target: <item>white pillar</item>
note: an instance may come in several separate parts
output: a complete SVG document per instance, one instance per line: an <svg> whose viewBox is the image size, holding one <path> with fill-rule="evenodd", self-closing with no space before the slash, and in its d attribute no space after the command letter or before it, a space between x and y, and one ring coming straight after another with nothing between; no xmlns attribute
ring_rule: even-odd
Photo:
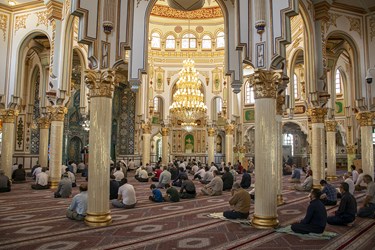
<svg viewBox="0 0 375 250"><path fill-rule="evenodd" d="M1 166L0 166L4 171L6 176L8 176L11 180L12 173L13 157L15 142L15 124L16 118L18 115L18 110L11 109L7 109L2 111L2 120L3 124L2 133L3 138L2 136L3 143L2 141L1 160Z"/></svg>
<svg viewBox="0 0 375 250"><path fill-rule="evenodd" d="M337 122L333 120L330 120L325 122L326 131L327 135L327 180L333 180L337 179L336 172L336 130Z"/></svg>
<svg viewBox="0 0 375 250"><path fill-rule="evenodd" d="M62 106L54 106L52 107L51 106L47 107L51 117L51 123L50 146L50 160L49 171L51 183L51 188L57 188L59 182L61 178L62 154L63 136L64 118L67 113L67 108Z"/></svg>
<svg viewBox="0 0 375 250"><path fill-rule="evenodd" d="M142 123L143 139L142 158L142 162L144 166L148 163L150 164L151 145L151 124L149 123L144 123L143 125Z"/></svg>
<svg viewBox="0 0 375 250"><path fill-rule="evenodd" d="M312 127L312 137L311 144L312 146L311 169L313 173L313 188L320 188L320 180L325 178L324 167L325 169L325 157L324 150L325 146L324 125L324 117L327 111L326 108L310 108L308 111L311 119Z"/></svg>
<svg viewBox="0 0 375 250"><path fill-rule="evenodd" d="M232 124L227 124L225 127L225 153L226 163L231 162L233 166L233 139L234 125ZM209 163L210 165L210 162Z"/></svg>
<svg viewBox="0 0 375 250"><path fill-rule="evenodd" d="M277 140L276 115L276 94L277 86L281 80L281 71L265 71L257 69L254 73L254 79L253 81L255 93L255 162L256 170L255 193L255 209L252 221L252 226L259 228L273 228L278 226L279 222L277 218L277 177L278 173L277 162L277 152L279 145Z"/></svg>
<svg viewBox="0 0 375 250"><path fill-rule="evenodd" d="M277 171L276 176L277 174L277 206L281 205L285 203L283 197L282 193L283 187L282 182L283 170L282 172L283 166L283 158L282 137L282 115L283 111L282 107L285 102L285 97L281 95L277 96L276 118L276 139L277 145L276 152L277 156L276 157Z"/></svg>
<svg viewBox="0 0 375 250"><path fill-rule="evenodd" d="M215 161L215 129L213 128L208 128L207 133L208 134L207 139L207 147L208 145L207 154L207 163L210 164Z"/></svg>
<svg viewBox="0 0 375 250"><path fill-rule="evenodd" d="M164 127L160 130L162 130L162 164L166 166L168 165L169 159L168 151L169 133L169 128L165 127Z"/></svg>
<svg viewBox="0 0 375 250"><path fill-rule="evenodd" d="M110 157L111 124L112 118L112 101L115 82L115 72L109 68L104 70L87 70L85 80L90 92L90 114L89 149L88 202L87 215L85 219L86 224L90 226L105 226L110 224L112 220L110 212L108 199L109 195L109 179Z"/></svg>
<svg viewBox="0 0 375 250"><path fill-rule="evenodd" d="M45 167L49 166L48 165L48 148L49 136L50 120L46 117L42 117L39 121L40 135L39 154L39 162L40 166Z"/></svg>
<svg viewBox="0 0 375 250"><path fill-rule="evenodd" d="M362 169L364 173L369 175L374 179L374 158L372 135L372 122L374 118L375 113L371 112L361 112L357 114L356 118L359 122L361 127L361 153L362 165Z"/></svg>

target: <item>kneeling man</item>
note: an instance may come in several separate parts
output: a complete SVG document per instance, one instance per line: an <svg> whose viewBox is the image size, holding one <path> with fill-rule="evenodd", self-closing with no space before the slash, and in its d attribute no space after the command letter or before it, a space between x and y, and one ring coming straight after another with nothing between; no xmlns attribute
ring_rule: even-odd
<svg viewBox="0 0 375 250"><path fill-rule="evenodd" d="M250 206L250 200L251 202L250 196L248 192L242 188L238 182L235 182L232 187L231 192L232 192L232 196L230 200L229 199L229 203L233 209L228 211L223 212L224 217L228 218L229 219L247 219L249 214Z"/></svg>

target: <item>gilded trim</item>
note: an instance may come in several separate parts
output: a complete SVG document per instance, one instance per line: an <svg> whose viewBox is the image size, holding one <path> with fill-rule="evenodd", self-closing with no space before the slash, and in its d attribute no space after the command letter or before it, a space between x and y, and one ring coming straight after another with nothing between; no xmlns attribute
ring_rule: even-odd
<svg viewBox="0 0 375 250"><path fill-rule="evenodd" d="M183 19L203 19L222 18L223 14L220 7L204 8L192 11L182 11L174 9L168 6L154 5L154 6L151 12L151 15L162 17L170 18Z"/></svg>
<svg viewBox="0 0 375 250"><path fill-rule="evenodd" d="M62 106L47 106L47 112L50 116L51 117L51 121L64 121L65 115L66 113L67 115L68 109L66 107Z"/></svg>
<svg viewBox="0 0 375 250"><path fill-rule="evenodd" d="M16 16L15 21L15 31L16 33L19 29L23 28L26 29L26 21L28 17L31 14L26 14L22 15Z"/></svg>
<svg viewBox="0 0 375 250"><path fill-rule="evenodd" d="M4 14L0 14L0 30L4 31L3 32L3 41L7 40L6 39L7 27L8 20L8 16Z"/></svg>
<svg viewBox="0 0 375 250"><path fill-rule="evenodd" d="M325 120L325 125L327 133L328 132L336 132L336 130L337 122L333 120L327 120L326 122Z"/></svg>
<svg viewBox="0 0 375 250"><path fill-rule="evenodd" d="M147 122L148 123L143 123L142 126L142 130L143 134L151 134L151 132L152 128L151 123Z"/></svg>
<svg viewBox="0 0 375 250"><path fill-rule="evenodd" d="M310 116L311 122L312 123L324 123L324 118L327 113L327 108L309 108L307 111L309 118Z"/></svg>
<svg viewBox="0 0 375 250"><path fill-rule="evenodd" d="M169 128L165 127L164 126L161 130L162 134L162 136L168 136L169 134Z"/></svg>
<svg viewBox="0 0 375 250"><path fill-rule="evenodd" d="M116 84L115 77L115 70L109 69L105 69L103 70L85 70L85 76L84 80L86 84L89 89L89 94L90 98L95 97L105 97L112 98L113 96L114 88Z"/></svg>
<svg viewBox="0 0 375 250"><path fill-rule="evenodd" d="M234 131L234 127L235 128L233 124L227 124L227 126L226 124L224 128L225 130L225 134L228 135L233 135Z"/></svg>
<svg viewBox="0 0 375 250"><path fill-rule="evenodd" d="M266 98L272 98L276 99L276 94L278 85L281 83L282 79L282 70L276 70L272 71L257 69L254 73L252 80L254 88L255 95L255 99Z"/></svg>
<svg viewBox="0 0 375 250"><path fill-rule="evenodd" d="M361 126L372 126L373 124L373 120L375 117L375 113L373 112L361 112L356 114L356 118Z"/></svg>
<svg viewBox="0 0 375 250"><path fill-rule="evenodd" d="M50 128L50 124L51 122L49 118L47 117L41 117L38 122L40 130L41 129L48 129Z"/></svg>
<svg viewBox="0 0 375 250"><path fill-rule="evenodd" d="M11 109L5 109L7 110L2 110L1 113L2 119L2 123L14 123L16 120L16 118L19 114L19 110Z"/></svg>
<svg viewBox="0 0 375 250"><path fill-rule="evenodd" d="M215 129L211 127L212 128L208 128L207 133L208 131L208 136L211 137L215 135Z"/></svg>

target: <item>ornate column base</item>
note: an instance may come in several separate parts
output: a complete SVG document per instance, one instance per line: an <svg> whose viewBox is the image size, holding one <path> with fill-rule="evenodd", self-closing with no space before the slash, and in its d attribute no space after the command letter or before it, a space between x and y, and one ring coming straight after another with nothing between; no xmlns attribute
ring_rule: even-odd
<svg viewBox="0 0 375 250"><path fill-rule="evenodd" d="M57 189L58 187L59 181L51 181L50 184L50 188L53 189Z"/></svg>
<svg viewBox="0 0 375 250"><path fill-rule="evenodd" d="M282 194L278 194L277 197L277 206L279 206L285 204L285 201L283 199L283 195Z"/></svg>
<svg viewBox="0 0 375 250"><path fill-rule="evenodd" d="M91 227L96 227L107 226L111 224L112 223L112 219L110 213L108 212L109 213L101 214L91 213L87 213L85 220L86 225L90 226Z"/></svg>
<svg viewBox="0 0 375 250"><path fill-rule="evenodd" d="M261 229L266 229L275 228L279 226L279 222L276 215L275 217L272 216L258 216L254 214L252 219L251 222L253 227Z"/></svg>
<svg viewBox="0 0 375 250"><path fill-rule="evenodd" d="M335 175L327 175L327 178L325 178L329 181L337 180L338 177Z"/></svg>

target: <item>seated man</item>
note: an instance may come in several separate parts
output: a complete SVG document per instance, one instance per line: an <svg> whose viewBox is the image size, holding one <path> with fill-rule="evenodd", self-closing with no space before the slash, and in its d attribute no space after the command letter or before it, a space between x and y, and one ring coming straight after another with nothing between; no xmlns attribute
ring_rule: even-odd
<svg viewBox="0 0 375 250"><path fill-rule="evenodd" d="M322 180L321 179L320 184L322 187L323 185L322 194L320 198L320 199L324 205L328 205L328 206L337 204L337 194L336 189L330 184L326 182L328 181Z"/></svg>
<svg viewBox="0 0 375 250"><path fill-rule="evenodd" d="M289 181L289 182L294 183L300 183L301 174L300 170L295 166L297 165L293 165L292 170L292 175L290 180Z"/></svg>
<svg viewBox="0 0 375 250"><path fill-rule="evenodd" d="M246 169L243 169L242 172L243 173L241 181L240 186L245 189L249 188L251 185L251 177L249 173L248 173Z"/></svg>
<svg viewBox="0 0 375 250"><path fill-rule="evenodd" d="M140 169L138 175L135 176L136 179L140 182L148 182L149 178L147 171L146 172L145 167L141 166L143 167L140 167Z"/></svg>
<svg viewBox="0 0 375 250"><path fill-rule="evenodd" d="M313 171L309 170L308 169L306 177L303 183L301 184L303 185L295 185L294 188L295 190L300 191L310 191L313 185L313 181L312 172Z"/></svg>
<svg viewBox="0 0 375 250"><path fill-rule="evenodd" d="M319 189L313 189L309 196L311 201L307 209L307 212L304 218L298 223L292 224L291 229L296 233L307 234L311 233L315 233L319 234L323 233L326 225L327 219L327 215L326 210L324 204L320 201L319 196L320 198L321 193Z"/></svg>
<svg viewBox="0 0 375 250"><path fill-rule="evenodd" d="M110 175L110 200L116 199L118 196L118 190L120 186L120 184L117 180L116 182L116 177L114 175Z"/></svg>
<svg viewBox="0 0 375 250"><path fill-rule="evenodd" d="M192 181L187 178L187 176L184 176L182 180L182 183L180 191L180 198L183 199L195 198L196 196L196 190L195 185Z"/></svg>
<svg viewBox="0 0 375 250"><path fill-rule="evenodd" d="M12 177L13 182L16 183L25 182L26 180L26 171L24 169L22 164L19 164L17 169L13 172Z"/></svg>
<svg viewBox="0 0 375 250"><path fill-rule="evenodd" d="M160 175L159 178L159 182L157 186L159 188L163 188L167 185L165 184L170 184L171 180L171 173L167 170L167 166L163 166L163 171Z"/></svg>
<svg viewBox="0 0 375 250"><path fill-rule="evenodd" d="M162 202L164 201L161 191L158 189L157 189L155 184L151 184L150 187L150 188L152 192L152 196L149 196L149 200L153 201L154 202Z"/></svg>
<svg viewBox="0 0 375 250"><path fill-rule="evenodd" d="M118 193L118 198L112 200L112 205L117 208L122 208L129 209L134 208L137 202L136 197L135 191L133 185L127 183L127 178L124 178L122 181L123 185L119 188Z"/></svg>
<svg viewBox="0 0 375 250"><path fill-rule="evenodd" d="M197 179L200 180L202 179L205 173L205 170L202 165L200 165L198 170L197 171L194 175L193 180Z"/></svg>
<svg viewBox="0 0 375 250"><path fill-rule="evenodd" d="M362 169L358 169L358 173L359 173L357 180L355 184L355 191L361 191L366 189L366 186L364 182L363 183L363 178L365 174L364 174Z"/></svg>
<svg viewBox="0 0 375 250"><path fill-rule="evenodd" d="M232 194L231 200L230 198L229 203L233 209L228 211L223 212L224 217L228 218L229 219L247 219L249 214L250 206L250 197L247 191L246 191L242 188L241 187L239 183L235 182L233 185L231 192Z"/></svg>
<svg viewBox="0 0 375 250"><path fill-rule="evenodd" d="M363 180L367 185L367 190L365 199L364 199L362 207L359 209L358 213L358 217L364 217L375 218L375 184L373 181L371 176L367 174L365 176L364 174Z"/></svg>
<svg viewBox="0 0 375 250"><path fill-rule="evenodd" d="M207 166L206 165L204 174L202 178L201 180L200 178L200 183L205 184L211 183L210 182L214 177L213 172L209 171L209 167Z"/></svg>
<svg viewBox="0 0 375 250"><path fill-rule="evenodd" d="M4 170L0 169L0 192L10 192L11 190L11 183L8 177L5 175Z"/></svg>
<svg viewBox="0 0 375 250"><path fill-rule="evenodd" d="M164 170L161 170L159 165L157 166L156 167L156 168L154 172L154 177L150 178L153 179L151 180L155 182L159 182L159 180L160 176L163 171Z"/></svg>
<svg viewBox="0 0 375 250"><path fill-rule="evenodd" d="M357 212L357 203L355 197L351 194L349 192L349 186L346 182L342 182L340 185L340 192L342 193L342 197L339 206L338 210L336 211L334 216L329 216L327 219L327 223L331 225L346 225L353 222L355 219L355 215Z"/></svg>
<svg viewBox="0 0 375 250"><path fill-rule="evenodd" d="M82 183L79 188L80 192L79 194L75 195L73 199L71 204L68 209L66 215L69 219L83 221L86 215L88 199L87 195L87 191L88 187L86 183Z"/></svg>
<svg viewBox="0 0 375 250"><path fill-rule="evenodd" d="M227 167L224 167L224 174L222 175L223 185L223 191L227 190L231 190L233 185L234 179L233 181L233 176L229 171L231 170Z"/></svg>
<svg viewBox="0 0 375 250"><path fill-rule="evenodd" d="M47 168L43 167L41 172L36 176L36 183L32 185L31 184L32 189L40 190L41 189L49 189L49 186L48 181L49 177L46 173L46 169Z"/></svg>
<svg viewBox="0 0 375 250"><path fill-rule="evenodd" d="M187 174L182 166L181 168L180 166L179 171L179 173L177 177L173 180L172 185L172 186L176 186L181 187L183 178L186 177L187 180L188 178Z"/></svg>
<svg viewBox="0 0 375 250"><path fill-rule="evenodd" d="M166 196L163 197L164 201L179 202L180 200L180 196L176 188L170 186L170 184L165 184L166 192Z"/></svg>
<svg viewBox="0 0 375 250"><path fill-rule="evenodd" d="M208 184L201 190L204 195L214 196L221 195L222 193L223 187L223 183L222 179L218 176L218 170L214 170L213 173L214 177L209 184Z"/></svg>
<svg viewBox="0 0 375 250"><path fill-rule="evenodd" d="M61 180L60 181L58 185L58 189L57 190L54 194L54 197L57 198L69 198L72 192L72 183L70 179L69 178L67 173L64 173Z"/></svg>

